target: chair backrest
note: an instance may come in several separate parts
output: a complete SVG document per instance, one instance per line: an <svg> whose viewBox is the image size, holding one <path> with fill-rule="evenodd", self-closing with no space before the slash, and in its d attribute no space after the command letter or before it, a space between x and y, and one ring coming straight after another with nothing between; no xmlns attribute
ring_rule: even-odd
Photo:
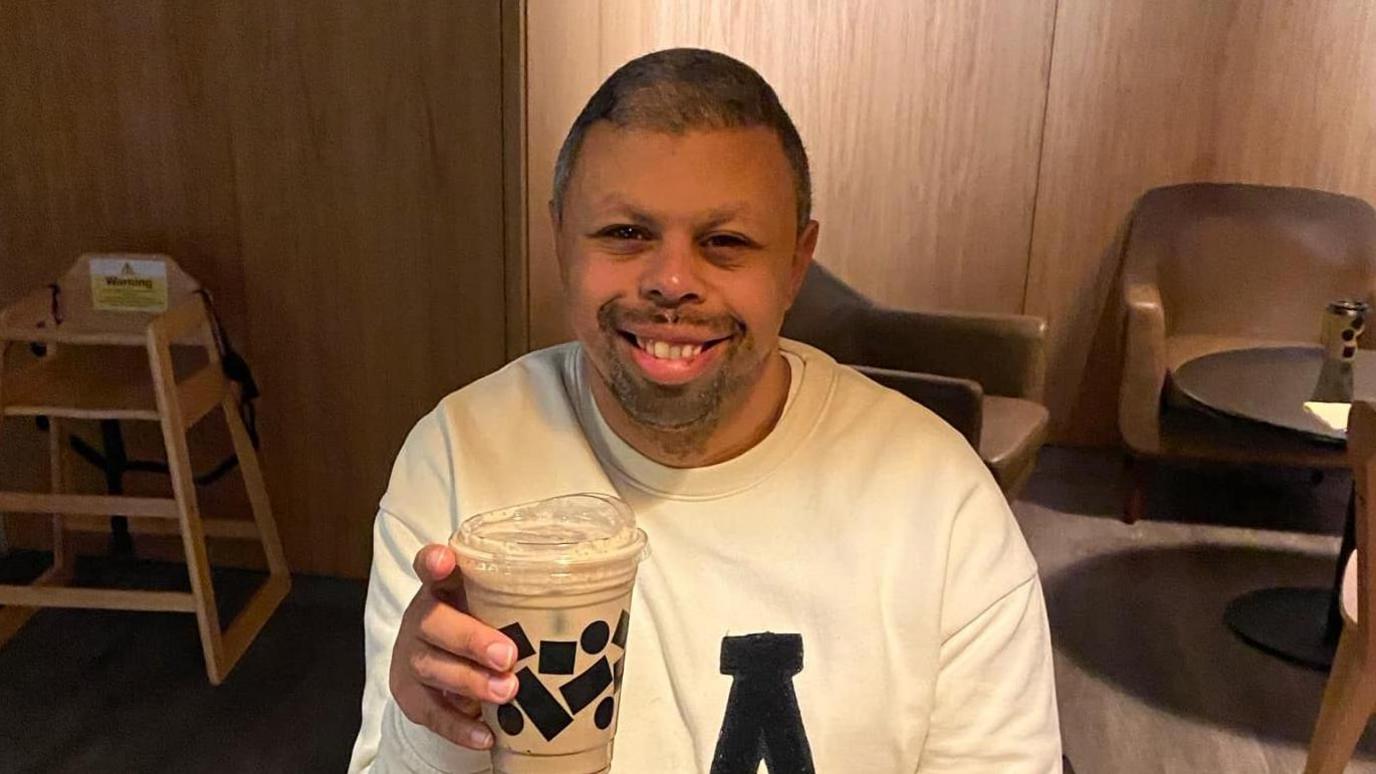
<svg viewBox="0 0 1376 774"><path fill-rule="evenodd" d="M1331 301L1348 297L1371 301L1376 288L1376 212L1361 199L1309 189L1202 183L1156 188L1142 197L1134 215L1126 249L1129 265L1151 262L1161 291L1168 334L1211 334L1293 341L1318 341L1324 307Z"/></svg>
<svg viewBox="0 0 1376 774"><path fill-rule="evenodd" d="M865 350L861 337L863 330L863 318L874 306L872 302L815 261L810 266L797 298L785 317L781 332L784 337L807 343L825 351L840 363L862 364Z"/></svg>
<svg viewBox="0 0 1376 774"><path fill-rule="evenodd" d="M91 272L92 262L97 259L112 259L117 273L121 262L143 261L160 263L164 266L167 296L167 311L189 307L197 301L193 297L202 287L169 256L158 254L83 254L60 279L47 288L38 288L0 311L0 330L6 338L14 340L42 340L44 332L80 337L109 337L108 343L141 344L150 323L161 315L161 311L143 311L99 309L95 305ZM189 337L176 336L179 344ZM199 343L199 336L192 335L193 343ZM126 295L124 301L132 300Z"/></svg>
<svg viewBox="0 0 1376 774"><path fill-rule="evenodd" d="M1355 499L1355 541L1358 559L1357 608L1357 622L1360 629L1363 652L1369 656L1376 655L1376 584L1376 546L1373 546L1371 531L1376 493L1372 488L1376 483L1376 403L1359 401L1352 404L1348 425L1348 454L1352 470Z"/></svg>
<svg viewBox="0 0 1376 774"><path fill-rule="evenodd" d="M121 261L148 261L165 264L166 270L168 308L173 308L186 301L201 288L200 284L180 267L174 259L163 254L123 253L87 253L82 255L57 283L61 289L61 310L66 324L84 329L98 330L114 322L121 327L131 315L152 317L135 312L114 312L97 310L94 304L91 279L91 261L97 259L113 259Z"/></svg>

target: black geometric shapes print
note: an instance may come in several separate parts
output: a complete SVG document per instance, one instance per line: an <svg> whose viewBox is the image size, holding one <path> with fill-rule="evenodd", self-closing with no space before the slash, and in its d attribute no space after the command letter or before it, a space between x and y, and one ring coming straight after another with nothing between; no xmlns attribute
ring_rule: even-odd
<svg viewBox="0 0 1376 774"><path fill-rule="evenodd" d="M712 774L754 774L763 759L769 772L796 774L814 774L815 770L791 678L803 669L803 642L799 634L763 633L722 638L720 671L733 678L725 714L710 770Z"/></svg>
<svg viewBox="0 0 1376 774"><path fill-rule="evenodd" d="M512 736L518 735L524 728L524 717L519 709L510 704L498 706L497 713L498 724L505 733Z"/></svg>
<svg viewBox="0 0 1376 774"><path fill-rule="evenodd" d="M575 714L579 713L608 687L613 681L613 675L606 658L602 657L591 667L559 688L570 710Z"/></svg>
<svg viewBox="0 0 1376 774"><path fill-rule="evenodd" d="M548 741L553 739L572 723L573 718L558 702L529 667L524 667L517 672L519 687L514 702L532 721L541 735Z"/></svg>
<svg viewBox="0 0 1376 774"><path fill-rule="evenodd" d="M532 645L528 637L518 621L498 630L511 639L516 646L518 651L517 656L517 661L523 660L535 654L535 650Z"/></svg>
<svg viewBox="0 0 1376 774"><path fill-rule="evenodd" d="M593 723L600 729L608 728L615 716L615 694L619 691L623 670L625 641L629 618L627 611L621 611L614 634L607 621L593 621L584 628L577 641L540 640L538 652L518 622L499 629L517 645L518 663L537 656L534 670L528 665L517 669L518 691L512 702L497 708L498 725L504 733L514 736L524 731L527 719L547 741L551 741L572 724L575 718L596 702L596 708L591 711ZM580 674L574 675L578 654L580 649L590 656L601 656ZM556 686L563 703L540 679L558 675L573 675ZM621 648L621 654L603 655L610 642ZM614 665L610 660L612 655L616 657Z"/></svg>
<svg viewBox="0 0 1376 774"><path fill-rule="evenodd" d="M613 697L608 696L601 701L595 711L594 720L597 727L604 730L610 725L613 718L615 705Z"/></svg>
<svg viewBox="0 0 1376 774"><path fill-rule="evenodd" d="M576 647L574 643L562 641L542 641L540 646L538 670L540 674L547 674L569 675L573 674L576 656Z"/></svg>
<svg viewBox="0 0 1376 774"><path fill-rule="evenodd" d="M605 649L610 634L608 624L602 621L594 621L585 628L580 637L580 644L584 651L592 655L600 653Z"/></svg>

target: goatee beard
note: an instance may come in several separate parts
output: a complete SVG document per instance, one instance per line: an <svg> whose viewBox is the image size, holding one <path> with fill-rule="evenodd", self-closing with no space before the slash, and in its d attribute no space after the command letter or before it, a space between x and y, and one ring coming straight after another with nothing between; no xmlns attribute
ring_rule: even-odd
<svg viewBox="0 0 1376 774"><path fill-rule="evenodd" d="M606 353L607 373L602 374L604 382L627 415L637 423L654 431L687 453L707 439L721 422L723 407L731 397L750 383L750 370L747 366L754 351L754 341L742 324L733 318L696 316L674 309L630 310L609 302L598 310L598 322ZM704 330L718 331L729 338L713 346L727 349L716 354L721 361L707 380L679 385L664 385L646 379L634 364L626 362L619 353L620 329L633 322L653 324L677 322Z"/></svg>

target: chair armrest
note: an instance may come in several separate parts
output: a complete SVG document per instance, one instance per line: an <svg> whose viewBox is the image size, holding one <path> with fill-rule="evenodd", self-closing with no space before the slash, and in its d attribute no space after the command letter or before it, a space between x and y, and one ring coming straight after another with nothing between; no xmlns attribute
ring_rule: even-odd
<svg viewBox="0 0 1376 774"><path fill-rule="evenodd" d="M850 366L882 385L897 391L932 411L962 434L974 449L978 449L982 423L982 401L984 392L979 383L966 379L864 366Z"/></svg>
<svg viewBox="0 0 1376 774"><path fill-rule="evenodd" d="M1046 373L1046 322L1034 316L937 312L920 312L884 309L866 311L862 341L866 351L865 365L972 380L980 384L987 394L1043 401Z"/></svg>
<svg viewBox="0 0 1376 774"><path fill-rule="evenodd" d="M1125 272L1123 294L1126 311L1123 372L1119 400L1119 421L1120 431L1129 448L1138 453L1150 454L1159 451L1161 398L1167 371L1166 334L1165 312L1159 288L1153 278Z"/></svg>
<svg viewBox="0 0 1376 774"><path fill-rule="evenodd" d="M23 341L28 339L25 334L37 329L41 325L50 325L52 304L50 291L45 288L31 291L0 310L0 337L10 340Z"/></svg>

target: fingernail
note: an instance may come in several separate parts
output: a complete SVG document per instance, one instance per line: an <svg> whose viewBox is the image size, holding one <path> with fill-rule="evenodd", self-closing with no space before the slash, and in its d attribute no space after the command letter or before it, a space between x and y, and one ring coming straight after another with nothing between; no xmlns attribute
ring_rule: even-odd
<svg viewBox="0 0 1376 774"><path fill-rule="evenodd" d="M489 678L489 689L494 698L501 703L505 703L515 691L515 679L507 676Z"/></svg>
<svg viewBox="0 0 1376 774"><path fill-rule="evenodd" d="M439 571L440 556L441 556L439 551L431 551L427 558L427 566L432 573L438 573Z"/></svg>
<svg viewBox="0 0 1376 774"><path fill-rule="evenodd" d="M484 728L474 728L469 733L471 743L476 747L485 749L492 744L492 737L490 732Z"/></svg>
<svg viewBox="0 0 1376 774"><path fill-rule="evenodd" d="M506 642L494 642L487 647L486 654L489 659L490 666L496 669L503 670L508 669L515 660L516 654L514 646Z"/></svg>

